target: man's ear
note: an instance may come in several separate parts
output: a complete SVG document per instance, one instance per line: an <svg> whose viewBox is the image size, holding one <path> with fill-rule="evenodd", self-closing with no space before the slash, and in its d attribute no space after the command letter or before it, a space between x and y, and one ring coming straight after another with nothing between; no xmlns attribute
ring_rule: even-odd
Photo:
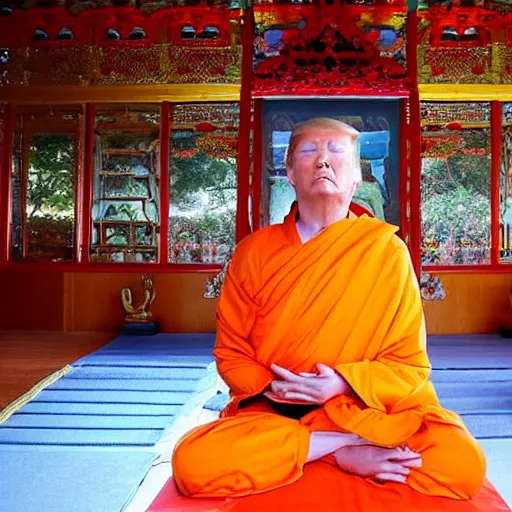
<svg viewBox="0 0 512 512"><path fill-rule="evenodd" d="M294 169L288 166L287 166L286 170L289 183L293 186L295 186L295 182Z"/></svg>
<svg viewBox="0 0 512 512"><path fill-rule="evenodd" d="M352 197L354 196L361 183L360 181L357 181L353 183L351 191Z"/></svg>

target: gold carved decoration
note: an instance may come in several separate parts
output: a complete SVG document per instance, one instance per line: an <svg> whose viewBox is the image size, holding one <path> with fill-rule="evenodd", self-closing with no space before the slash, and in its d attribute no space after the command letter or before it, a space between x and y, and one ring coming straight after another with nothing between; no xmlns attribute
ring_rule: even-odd
<svg viewBox="0 0 512 512"><path fill-rule="evenodd" d="M124 85L193 84L240 84L241 56L241 49L238 45L218 47L200 47L196 48L171 44L154 44L149 46L117 48L81 45L71 45L64 47L6 49L4 63L0 63L0 86L37 86L54 85L81 86Z"/></svg>

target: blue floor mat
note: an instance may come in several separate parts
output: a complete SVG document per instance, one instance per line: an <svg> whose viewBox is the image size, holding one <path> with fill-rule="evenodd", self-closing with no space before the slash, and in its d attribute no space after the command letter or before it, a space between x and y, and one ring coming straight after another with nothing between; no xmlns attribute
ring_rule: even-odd
<svg viewBox="0 0 512 512"><path fill-rule="evenodd" d="M487 399L480 397L472 397L468 389L468 395L460 397L452 397L440 395L440 399L441 405L447 409L452 410L462 415L467 414L473 414L477 413L484 414L504 414L512 412L512 397L491 395ZM512 436L512 432L510 432L511 438Z"/></svg>
<svg viewBox="0 0 512 512"><path fill-rule="evenodd" d="M62 428L76 429L85 428L108 429L166 429L175 417L172 415L149 416L105 415L65 415L43 414L17 414L11 418L10 427L26 428L30 427L49 428Z"/></svg>
<svg viewBox="0 0 512 512"><path fill-rule="evenodd" d="M512 441L512 410L507 414L482 414L462 415L464 422L466 426L473 436L481 440L486 439L508 439Z"/></svg>
<svg viewBox="0 0 512 512"><path fill-rule="evenodd" d="M441 403L444 407L460 414L470 432L478 439L512 439L512 340L504 339L496 335L476 335L474 336L432 336L428 338L428 350L433 369L432 380Z"/></svg>
<svg viewBox="0 0 512 512"><path fill-rule="evenodd" d="M180 404L184 404L191 393L175 391L163 392L123 391L80 390L72 391L47 390L42 392L34 401L71 403L106 403L119 404L123 403L136 404L167 404L171 405Z"/></svg>
<svg viewBox="0 0 512 512"><path fill-rule="evenodd" d="M479 381L453 382L437 382L433 379L434 385L440 399L441 404L446 408L454 410L460 414L483 413L494 414L512 412L512 381L489 381L485 382Z"/></svg>
<svg viewBox="0 0 512 512"><path fill-rule="evenodd" d="M512 382L512 369L491 369L471 370L460 368L456 368L451 370L432 370L431 378L433 382L437 384L444 383L452 384L453 383L477 383L492 382Z"/></svg>
<svg viewBox="0 0 512 512"><path fill-rule="evenodd" d="M110 430L105 428L87 429L74 429L52 428L47 429L35 428L3 427L0 431L0 445L9 444L25 445L70 446L94 446L147 447L152 448L162 435L162 429L120 429Z"/></svg>
<svg viewBox="0 0 512 512"><path fill-rule="evenodd" d="M207 373L207 366L213 359L211 354L214 340L212 335L181 334L146 337L120 337L94 353L81 359L72 365L74 370L44 390L28 404L0 426L0 445L15 444L89 446L154 446L166 428L170 427L177 413L196 391L202 391ZM87 424L77 424L77 415L88 415ZM136 421L120 422L123 416L135 417ZM148 420L145 427L140 426L147 414ZM155 365L159 369L155 378ZM32 415L31 419L27 420L27 414ZM112 428L117 419L117 428ZM50 422L47 416L54 416Z"/></svg>
<svg viewBox="0 0 512 512"><path fill-rule="evenodd" d="M156 392L177 392L177 391L189 393L195 391L198 386L197 380L171 379L137 379L133 380L123 379L92 379L88 378L76 379L70 379L67 375L46 389L51 390L66 391L71 392L80 390L85 391L134 391L155 393Z"/></svg>
<svg viewBox="0 0 512 512"><path fill-rule="evenodd" d="M34 401L27 404L14 416L9 421L15 416L23 414L42 414L79 415L84 414L104 416L135 416L148 417L166 415L176 415L183 406L181 405L157 404L139 404L119 403L115 404L107 403L71 403Z"/></svg>
<svg viewBox="0 0 512 512"><path fill-rule="evenodd" d="M151 369L161 367L169 368L169 361L162 361L161 355L150 355L146 354L142 355L133 355L117 353L115 354L103 354L91 355L89 359L85 362L80 363L81 365L94 366L141 367ZM172 364L173 368L205 368L212 360L212 355L192 355L188 356L184 355L175 355L172 360Z"/></svg>
<svg viewBox="0 0 512 512"><path fill-rule="evenodd" d="M464 369L468 370L497 369L512 369L512 340L503 338L498 335L459 335L455 336L428 336L428 350L433 369Z"/></svg>
<svg viewBox="0 0 512 512"><path fill-rule="evenodd" d="M82 366L66 375L66 378L78 380L80 379L109 380L128 380L135 381L139 379L146 380L196 380L201 379L204 375L204 367L202 366L195 368L187 368L173 367L171 372L168 367L152 368L150 373L146 368L100 367L93 367Z"/></svg>
<svg viewBox="0 0 512 512"><path fill-rule="evenodd" d="M204 368L212 361L212 349L214 344L215 334L162 334L157 336L137 337L121 337L111 342L101 349L93 354L77 361L73 366L134 367L159 368L163 367L178 368Z"/></svg>
<svg viewBox="0 0 512 512"><path fill-rule="evenodd" d="M153 460L153 454L141 452L118 451L112 452L56 451L26 451L21 448L15 451L4 451L0 446L0 511L6 512L120 512L130 500L140 484Z"/></svg>

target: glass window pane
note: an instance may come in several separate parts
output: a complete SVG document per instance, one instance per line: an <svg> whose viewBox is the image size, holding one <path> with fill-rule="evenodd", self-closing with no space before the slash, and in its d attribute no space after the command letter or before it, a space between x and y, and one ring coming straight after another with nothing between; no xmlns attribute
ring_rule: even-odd
<svg viewBox="0 0 512 512"><path fill-rule="evenodd" d="M499 252L500 261L504 263L512 263L512 165L512 103L504 103L502 107L503 108L502 131L502 154L500 172L500 254Z"/></svg>
<svg viewBox="0 0 512 512"><path fill-rule="evenodd" d="M172 131L170 145L170 199L169 222L169 262L175 263L222 264L235 246L235 221L237 201L237 160L239 113L238 103L205 103L203 104L175 104L171 119Z"/></svg>
<svg viewBox="0 0 512 512"><path fill-rule="evenodd" d="M490 108L489 103L473 104L422 103L422 124L421 215L421 265L477 265L490 263L490 185L491 163Z"/></svg>
<svg viewBox="0 0 512 512"><path fill-rule="evenodd" d="M364 207L376 217L396 225L400 226L398 187L399 175L399 147L398 143L399 121L399 101L357 101L289 100L287 101L265 101L263 105L263 152L262 193L262 225L281 223L296 198L295 191L287 180L285 159L292 130L299 123L313 117L329 117L346 122L360 131L360 149L363 180L354 197L354 202Z"/></svg>
<svg viewBox="0 0 512 512"><path fill-rule="evenodd" d="M70 262L74 260L75 231L75 192L81 120L83 113L83 107L61 107L32 106L20 107L16 110L11 177L12 195L11 253L14 260L22 260L54 262Z"/></svg>
<svg viewBox="0 0 512 512"><path fill-rule="evenodd" d="M159 200L159 139L160 105L132 105L128 106L97 106L96 113L94 152L92 223L91 246L91 261L100 262L156 262L158 257L160 213Z"/></svg>

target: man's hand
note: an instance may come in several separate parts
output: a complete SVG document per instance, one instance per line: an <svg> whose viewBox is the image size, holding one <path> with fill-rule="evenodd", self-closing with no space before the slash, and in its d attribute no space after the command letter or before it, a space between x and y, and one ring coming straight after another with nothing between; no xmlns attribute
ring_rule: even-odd
<svg viewBox="0 0 512 512"><path fill-rule="evenodd" d="M331 368L323 364L318 364L316 366L318 373L304 373L296 374L275 364L271 364L271 370L282 380L274 380L271 385L272 393L268 392L265 394L271 399L274 394L274 397L286 400L297 400L315 404L323 404L332 398L339 395L351 393L351 388L342 376Z"/></svg>
<svg viewBox="0 0 512 512"><path fill-rule="evenodd" d="M422 463L421 455L413 451L406 446L402 447L390 448L379 447L372 445L364 446L344 446L334 453L334 457L339 467L346 472L367 478L371 478L383 482L397 482L406 483L409 474L412 468L416 468L421 467Z"/></svg>

